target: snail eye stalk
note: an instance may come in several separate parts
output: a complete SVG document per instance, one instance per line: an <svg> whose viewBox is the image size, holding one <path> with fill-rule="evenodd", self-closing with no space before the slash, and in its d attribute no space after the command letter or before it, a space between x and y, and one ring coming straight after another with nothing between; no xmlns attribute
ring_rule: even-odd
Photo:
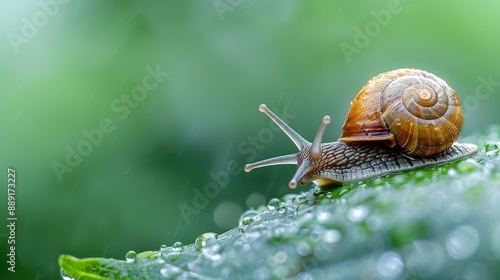
<svg viewBox="0 0 500 280"><path fill-rule="evenodd" d="M304 147L305 147L311 144L301 136L289 126L281 119L269 109L267 107L264 103L259 106L259 111L264 113L279 126L282 130L294 143L298 147L299 151ZM244 169L247 173L256 168L284 164L297 164L297 153L293 154L285 155L263 160L253 163L246 164Z"/></svg>
<svg viewBox="0 0 500 280"><path fill-rule="evenodd" d="M312 144L311 151L311 157L312 159L316 159L320 157L322 152L321 149L321 144L325 129L327 125L331 122L331 118L327 115L328 116L324 116L323 120Z"/></svg>

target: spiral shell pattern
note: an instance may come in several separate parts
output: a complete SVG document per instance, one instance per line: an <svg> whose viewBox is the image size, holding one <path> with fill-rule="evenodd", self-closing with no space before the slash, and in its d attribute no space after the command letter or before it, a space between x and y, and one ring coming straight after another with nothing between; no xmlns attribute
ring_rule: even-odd
<svg viewBox="0 0 500 280"><path fill-rule="evenodd" d="M462 125L463 115L460 103L453 89L441 79L432 74L419 70L413 70L411 75L402 76L390 82L382 93L380 103L382 116L387 126L395 138L397 145L409 155L426 156L437 154L448 148L458 139Z"/></svg>
<svg viewBox="0 0 500 280"><path fill-rule="evenodd" d="M372 105L368 106L356 105L365 110L375 110L376 119L382 123L371 126L372 131L382 131L386 128L393 135L396 145L408 155L425 157L438 154L448 148L458 140L463 120L463 114L461 105L454 91L445 81L430 73L415 69L399 69L381 74L368 82L358 95L367 97L354 99L365 100L372 100ZM344 135L350 135L350 141L363 134L357 131L352 131L355 127L349 126L346 122L352 122L360 124L373 122L373 118L364 120L369 115L368 111L363 113L350 111L344 127ZM380 134L381 140L388 137ZM377 105L373 105L375 99L379 101ZM372 142L376 139L368 139Z"/></svg>

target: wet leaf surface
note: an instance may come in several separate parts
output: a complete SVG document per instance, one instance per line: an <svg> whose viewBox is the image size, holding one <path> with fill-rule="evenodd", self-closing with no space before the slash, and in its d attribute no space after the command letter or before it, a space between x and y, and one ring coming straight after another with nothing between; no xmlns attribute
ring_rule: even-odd
<svg viewBox="0 0 500 280"><path fill-rule="evenodd" d="M65 278L90 279L167 279L171 278L186 279L260 279L293 277L297 279L381 279L407 278L418 279L468 278L475 279L498 279L500 275L500 186L499 127L493 127L484 134L471 136L460 141L478 144L481 150L478 154L471 158L439 167L427 168L323 190L315 187L299 194L289 194L280 199L272 198L267 205L246 211L240 219L240 226L222 234L210 233L201 234L191 245L184 245L177 242L169 247L163 246L157 251L140 253L128 252L126 260L120 260L97 258L79 259L66 255L60 257L59 262Z"/></svg>

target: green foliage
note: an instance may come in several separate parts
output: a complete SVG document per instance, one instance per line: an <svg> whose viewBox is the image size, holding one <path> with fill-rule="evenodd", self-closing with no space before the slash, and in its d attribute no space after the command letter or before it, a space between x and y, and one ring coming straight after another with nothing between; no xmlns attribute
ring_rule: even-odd
<svg viewBox="0 0 500 280"><path fill-rule="evenodd" d="M251 278L256 279L294 277L298 279L355 279L418 278L433 279L471 277L478 279L491 279L500 277L500 186L500 166L498 128L492 128L487 135L470 137L462 141L479 144L483 149L474 157L447 165L417 170L328 189L313 188L299 194L289 194L280 199L271 199L268 205L249 210L243 214L238 227L221 234L205 233L199 236L193 244L184 246L178 242L170 247L163 246L157 251L138 254L129 251L126 261L101 258L79 259L66 255L60 256L59 263L65 276L80 279L160 279L180 277L190 279L214 278L218 279Z"/></svg>
<svg viewBox="0 0 500 280"><path fill-rule="evenodd" d="M82 259L80 260L70 256L64 255L61 256L59 261L64 270L70 272L72 276L78 279L140 279L142 278L147 279L147 275L155 275L161 267L161 263L153 261L158 258L157 252L144 252L139 254L127 261L123 261L111 259L102 259L94 258ZM69 277L63 272L61 272L63 277Z"/></svg>

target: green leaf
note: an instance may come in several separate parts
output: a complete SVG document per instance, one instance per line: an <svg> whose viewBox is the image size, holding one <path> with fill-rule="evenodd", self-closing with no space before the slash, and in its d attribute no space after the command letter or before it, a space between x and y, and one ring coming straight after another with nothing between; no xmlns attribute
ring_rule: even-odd
<svg viewBox="0 0 500 280"><path fill-rule="evenodd" d="M289 277L301 279L352 279L417 278L434 279L472 277L478 279L497 279L500 275L500 184L499 129L495 126L487 134L470 137L462 141L479 144L483 149L474 157L447 165L421 169L324 190L313 188L299 194L288 194L280 200L271 198L269 205L245 212L240 220L240 226L222 234L206 233L199 236L193 244L185 246L177 243L170 247L164 247L157 251L129 255L129 261L99 258L79 259L65 255L60 256L59 264L65 276L80 279L166 279L170 278L201 279L269 278L278 279Z"/></svg>
<svg viewBox="0 0 500 280"><path fill-rule="evenodd" d="M147 251L137 255L135 259L128 261L117 260L113 259L97 258L78 259L68 255L61 255L59 258L59 265L62 270L62 275L69 278L84 279L146 279L151 278L147 275L158 275L162 265L157 261L158 257L158 252Z"/></svg>

